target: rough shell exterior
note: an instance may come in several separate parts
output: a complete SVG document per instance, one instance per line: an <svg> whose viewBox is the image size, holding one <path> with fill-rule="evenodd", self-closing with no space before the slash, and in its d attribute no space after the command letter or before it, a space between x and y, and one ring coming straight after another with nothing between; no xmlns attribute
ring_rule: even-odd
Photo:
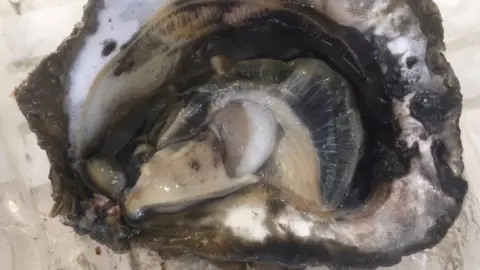
<svg viewBox="0 0 480 270"><path fill-rule="evenodd" d="M286 265L299 266L311 264L356 265L361 263L366 267L395 264L405 255L437 244L444 236L460 212L468 185L462 177L463 167L459 125L462 98L458 80L442 53L444 49L442 23L438 9L432 0L370 0L366 1L338 0L337 5L345 8L351 15L328 13L345 27L355 28L366 36L378 50L378 60L385 73L385 91L392 100L395 120L401 131L396 139L402 156L410 164L408 173L384 184L395 191L382 207L386 209L399 209L398 215L392 211L389 216L372 214L367 222L347 220L328 221L322 220L311 220L303 224L290 222L282 219L295 217L300 211L281 204L282 198L276 190L261 186L246 191L241 195L261 198L255 215L251 218L262 224L267 218L284 225L283 232L272 238L270 229L232 226L225 217L223 224L208 224L201 213L165 218L170 221L176 218L192 222L161 224L166 227L161 235L140 237L135 239L156 249L163 245L189 249L208 257L237 260L278 261ZM15 92L15 97L32 130L38 137L39 145L47 152L51 165L50 175L55 203L52 215L61 214L72 220L81 200L91 195L81 181L76 180L69 166L67 154L68 144L68 120L64 102L69 83L68 72L86 36L95 32L97 26L96 15L103 6L103 1L90 0L86 6L83 20L56 52L46 57ZM294 2L328 12L330 2L319 0L301 0ZM399 168L390 168L389 156L384 156L376 164L380 177ZM419 203L417 190L422 190L426 186L431 187L424 200ZM169 226L185 231L187 235L168 234ZM413 13L418 21L401 21L404 13L409 14ZM253 230L253 238L244 237L241 232L249 229ZM236 212L218 213L214 206L206 212L228 215ZM393 218L400 227L389 228ZM388 56L393 56L394 62L386 64ZM422 216L429 216L429 220L419 223ZM282 3L287 1L273 0L268 2ZM239 208L235 210L240 214L244 209ZM239 6L246 1L237 0ZM397 32L389 32L392 26ZM243 199L231 197L232 201ZM105 244L110 244L108 239L104 239ZM298 238L303 232L305 237ZM399 31L405 35L398 36Z"/></svg>

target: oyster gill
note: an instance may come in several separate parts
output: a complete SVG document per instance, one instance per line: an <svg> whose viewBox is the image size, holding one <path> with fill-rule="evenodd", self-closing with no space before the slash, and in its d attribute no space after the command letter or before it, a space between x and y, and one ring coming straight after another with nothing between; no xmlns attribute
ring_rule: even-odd
<svg viewBox="0 0 480 270"><path fill-rule="evenodd" d="M50 159L53 194L56 203L51 214L62 213L73 228L115 248L128 248L129 243L139 242L155 249L170 247L189 250L212 259L273 262L293 266L322 264L370 267L397 263L402 256L434 245L440 241L455 220L461 208L468 184L461 177L463 170L458 123L461 107L458 81L441 53L443 34L438 10L431 0L414 1L372 0L364 1L278 0L256 1L204 1L200 0L162 2L119 1L89 1L83 22L55 53L47 57L15 92L17 102ZM165 95L159 100L172 100L167 86L191 85L201 81L213 55L225 55L235 60L263 57L285 60L302 56L321 58L337 70L353 84L367 134L364 157L359 162L351 194L357 189L358 183L371 182L374 191L364 205L322 215L303 205L279 187L260 182L223 197L177 213L163 214L140 224L130 224L109 215L120 198L112 193L111 203L99 207L92 198L92 191L70 166L71 161L90 159L105 140L105 133L124 120L125 116L155 94Z"/></svg>

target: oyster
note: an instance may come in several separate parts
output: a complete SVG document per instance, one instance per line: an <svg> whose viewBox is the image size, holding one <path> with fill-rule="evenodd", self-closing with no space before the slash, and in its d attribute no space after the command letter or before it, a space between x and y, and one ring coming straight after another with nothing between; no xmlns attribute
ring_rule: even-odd
<svg viewBox="0 0 480 270"><path fill-rule="evenodd" d="M180 0L168 1L88 1L83 21L54 53L44 59L14 94L20 108L50 159L54 204L52 215L62 214L66 224L115 250L125 250L138 243L158 251L171 248L195 253L213 260L267 262L292 267L312 265L349 266L368 268L398 263L403 256L434 246L443 238L459 214L468 186L463 177L462 149L458 126L462 97L457 79L443 55L443 32L437 8L431 0L334 0Z"/></svg>

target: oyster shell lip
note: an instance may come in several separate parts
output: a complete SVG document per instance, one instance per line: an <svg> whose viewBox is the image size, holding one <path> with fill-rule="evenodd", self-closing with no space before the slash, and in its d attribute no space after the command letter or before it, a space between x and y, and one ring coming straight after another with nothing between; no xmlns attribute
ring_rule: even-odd
<svg viewBox="0 0 480 270"><path fill-rule="evenodd" d="M25 117L32 132L37 135L38 144L47 154L51 166L49 177L51 181L55 205L52 209L51 216L56 216L60 213L67 214L77 202L76 198L89 197L90 192L81 182L75 181L74 173L66 167L66 160L70 160L68 150L69 146L68 139L66 135L68 118L64 102L70 79L65 71L71 69L77 53L81 50L84 43L83 39L94 33L97 29L98 22L95 14L104 7L104 1L89 1L85 7L82 23L75 26L70 35L59 46L55 52L44 58L22 83L14 90L14 96L22 113ZM56 98L47 98L47 96L54 97Z"/></svg>
<svg viewBox="0 0 480 270"><path fill-rule="evenodd" d="M410 155L416 156L431 152L438 175L421 183L433 183L443 197L423 204L438 209L443 209L448 215L432 214L439 225L428 228L425 238L419 243L415 243L413 239L406 238L401 247L393 251L391 246L379 246L371 250L332 242L325 236L323 244L302 242L303 246L318 250L320 244L328 255L322 259L317 253L290 260L287 253L282 262L286 265L326 264L340 264L353 265L363 260L374 265L394 265L403 256L435 245L443 238L460 212L468 186L462 176L463 169L462 152L458 122L461 111L461 97L459 84L452 69L441 53L444 49L441 16L432 0L415 1L411 0L397 2L408 6L418 21L421 40L426 42L419 45L419 50L425 49L425 58L420 60L421 68L427 69L429 74L436 78L438 83L420 78L417 84L415 78L409 79L407 64L402 68L399 76L386 68L387 78L386 85L392 84L387 93L397 102L393 106L399 125L404 132L398 136L409 148L419 149L417 153ZM83 44L83 39L96 29L94 16L103 5L103 1L89 1L86 7L83 27L78 26L69 39L59 47L58 51L44 59L15 92L15 98L31 129L37 136L41 147L47 152L51 165L50 177L53 188L53 196L58 205L62 205L58 211L66 215L76 212L74 205L84 198L89 198L90 192L80 180L78 182L67 164L69 159L67 151L68 147L66 111L63 102L68 80L64 70L70 70L74 55L79 42ZM279 249L273 248L275 242L237 243L241 237L228 231L224 233L224 242L235 243L243 247L237 255L248 260L256 260L261 252L272 252ZM421 98L422 94L450 109L438 113L436 119L421 112L429 105ZM381 37L385 39L375 39L375 46L386 48L385 43L393 39L385 33L369 33L365 24L358 24L358 29L367 35ZM427 129L424 133L427 142L413 139L408 125L413 123L418 127ZM198 238L182 244L206 256L214 252L206 247L194 249L193 244ZM186 240L158 236L157 243L167 243L177 240ZM362 17L365 10L352 8L352 13ZM235 252L222 245L220 254L228 254ZM290 247L292 242L280 240L281 247ZM337 225L346 228L353 223L339 221ZM200 233L195 237L208 238L212 234ZM396 184L409 184L406 178ZM410 112L418 119L409 118ZM192 229L179 226L179 230ZM349 7L353 4L343 1ZM389 54L382 50L379 54ZM155 249L155 243L149 243ZM102 239L106 243L110 239ZM402 84L407 87L397 87ZM440 202L445 204L434 204Z"/></svg>

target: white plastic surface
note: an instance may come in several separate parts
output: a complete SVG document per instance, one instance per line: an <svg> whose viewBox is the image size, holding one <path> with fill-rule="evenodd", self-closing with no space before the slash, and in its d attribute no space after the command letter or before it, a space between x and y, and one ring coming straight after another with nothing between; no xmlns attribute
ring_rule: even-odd
<svg viewBox="0 0 480 270"><path fill-rule="evenodd" d="M30 131L14 100L9 95L41 58L54 50L70 32L74 24L80 20L85 0L0 0L0 169L0 269L9 270L69 269L117 269L121 270L140 269L216 269L204 261L189 256L163 262L158 257L140 249L125 255L116 255L87 238L74 234L70 228L64 226L56 219L49 219L47 215L52 204L48 174L49 165L45 153L37 146L35 137ZM463 212L445 240L435 248L407 258L399 265L391 269L428 269L475 270L480 269L480 257L478 251L480 244L480 225L475 221L480 221L480 182L476 180L480 172L480 86L480 13L480 2L476 0L436 0L443 14L447 48L447 56L460 80L464 97L464 107L461 120L462 136L464 147L465 176L469 181L470 189Z"/></svg>

